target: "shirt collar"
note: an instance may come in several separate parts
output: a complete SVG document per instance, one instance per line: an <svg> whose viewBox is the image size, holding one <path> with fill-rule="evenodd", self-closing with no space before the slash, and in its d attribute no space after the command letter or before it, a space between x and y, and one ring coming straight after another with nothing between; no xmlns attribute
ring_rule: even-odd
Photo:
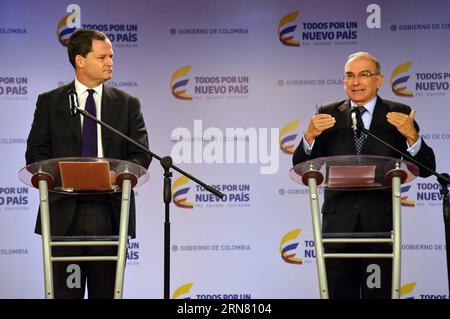
<svg viewBox="0 0 450 319"><path fill-rule="evenodd" d="M374 98L365 104L364 105L369 114L373 114L374 109L377 101L377 96L374 97ZM357 105L355 102L351 101L351 108L356 107Z"/></svg>
<svg viewBox="0 0 450 319"><path fill-rule="evenodd" d="M75 88L78 95L84 94L89 88L80 82L75 78ZM101 96L103 87L103 84L100 84L99 86L92 88L95 92Z"/></svg>

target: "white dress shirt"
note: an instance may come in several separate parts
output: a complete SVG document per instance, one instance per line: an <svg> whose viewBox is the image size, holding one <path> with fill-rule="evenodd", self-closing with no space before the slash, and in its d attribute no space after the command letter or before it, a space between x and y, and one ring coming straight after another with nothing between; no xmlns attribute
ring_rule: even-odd
<svg viewBox="0 0 450 319"><path fill-rule="evenodd" d="M75 89L77 93L78 99L79 107L84 110L87 98L89 94L87 90L90 89L81 83L75 78ZM97 119L101 120L101 104L103 88L103 84L100 84L99 86L92 88L95 92L93 95L96 107L96 115ZM97 140L98 152L97 157L103 157L102 134L101 126L97 123ZM84 116L80 114L81 122L81 129L83 128ZM90 120L89 118L85 120Z"/></svg>

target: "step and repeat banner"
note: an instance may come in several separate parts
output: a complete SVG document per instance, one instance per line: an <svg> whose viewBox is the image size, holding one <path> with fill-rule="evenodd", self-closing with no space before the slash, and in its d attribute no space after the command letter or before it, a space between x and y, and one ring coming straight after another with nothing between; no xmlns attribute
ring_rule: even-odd
<svg viewBox="0 0 450 319"><path fill-rule="evenodd" d="M41 237L33 233L38 204L38 190L27 186L18 179L18 171L25 165L24 154L38 94L73 81L73 70L67 58L67 40L77 28L94 28L107 34L113 43L115 68L113 78L107 83L139 97L147 127L152 151L163 156L170 155L181 168L223 192L226 196L221 200L175 171L172 181L170 297L204 299L211 298L319 298L318 283L308 192L305 186L297 184L289 178L292 154L318 104L346 98L342 81L343 69L347 56L358 51L368 51L379 59L385 79L380 95L384 98L406 103L415 109L421 135L436 153L438 172L449 172L450 110L450 1L380 1L194 0L70 1L0 0L0 250L0 298L44 298ZM442 198L436 178L417 179L402 186L402 298L428 299L448 297ZM137 189L137 238L129 243L124 298L163 298L164 238L163 169L155 159L150 166L150 181Z"/></svg>

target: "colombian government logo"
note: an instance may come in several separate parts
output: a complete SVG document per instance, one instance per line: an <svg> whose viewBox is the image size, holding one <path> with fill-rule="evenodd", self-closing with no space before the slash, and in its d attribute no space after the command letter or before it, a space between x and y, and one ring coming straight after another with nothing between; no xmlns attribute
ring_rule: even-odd
<svg viewBox="0 0 450 319"><path fill-rule="evenodd" d="M189 179L185 176L180 177L174 181L173 186L173 201L176 206L181 208L192 209L194 205L189 200L188 194L190 189L189 183Z"/></svg>
<svg viewBox="0 0 450 319"><path fill-rule="evenodd" d="M292 155L293 154L295 150L295 146L294 142L297 137L297 131L299 124L299 120L294 120L281 128L279 138L279 142L280 148L282 152L288 155Z"/></svg>
<svg viewBox="0 0 450 319"><path fill-rule="evenodd" d="M423 299L427 300L436 299L448 300L448 295L446 294L435 294L414 292L414 291L416 287L416 282L411 282L406 284L400 288L400 295L401 299Z"/></svg>
<svg viewBox="0 0 450 319"><path fill-rule="evenodd" d="M411 61L404 62L406 63L401 64L395 68L391 75L390 83L392 91L395 95L406 98L428 96L445 96L450 89L450 72L446 72L442 70L419 70L415 69L412 73L410 69L413 62ZM408 91L408 85L410 89Z"/></svg>
<svg viewBox="0 0 450 319"><path fill-rule="evenodd" d="M414 299L414 297L413 296L409 297L405 297L405 295L407 295L411 294L414 290L416 286L416 284L417 283L413 282L405 285L400 288L400 297L402 297L402 299Z"/></svg>
<svg viewBox="0 0 450 319"><path fill-rule="evenodd" d="M186 92L186 87L190 79L186 78L185 78L189 73L191 69L192 65L187 65L175 71L172 76L170 82L170 88L172 93L175 98L185 100L192 100L192 95Z"/></svg>
<svg viewBox="0 0 450 319"><path fill-rule="evenodd" d="M172 296L172 299L190 299L192 298L188 295L187 295L190 291L193 285L193 281L189 283L185 284L176 289Z"/></svg>
<svg viewBox="0 0 450 319"><path fill-rule="evenodd" d="M300 258L297 258L295 251L299 245L298 238L299 234L301 230L300 228L292 230L284 235L280 242L280 246L279 250L282 258L286 263L302 265L304 261Z"/></svg>
<svg viewBox="0 0 450 319"><path fill-rule="evenodd" d="M391 75L390 81L390 85L393 93L398 96L403 97L412 97L414 96L413 92L407 90L407 83L411 75L406 74L409 70L412 64L412 61L408 61L400 65L395 68Z"/></svg>
<svg viewBox="0 0 450 319"><path fill-rule="evenodd" d="M77 29L81 28L81 10L79 5L75 4L71 4L67 6L66 11L69 14L63 17L59 22L57 29L57 34L59 41L63 46L67 46L70 37Z"/></svg>
<svg viewBox="0 0 450 319"><path fill-rule="evenodd" d="M412 185L409 185L401 187L401 191L402 195L401 194L400 200L402 208L403 207L415 207L415 202L410 200L408 200L408 195L404 195L402 194L407 192L408 192L411 186Z"/></svg>
<svg viewBox="0 0 450 319"><path fill-rule="evenodd" d="M297 26L295 23L295 21L299 15L299 11L295 11L290 13L285 16L279 21L278 30L277 29L279 39L281 43L287 46L295 47L299 47L300 45L300 41L294 39L293 32L296 30Z"/></svg>
<svg viewBox="0 0 450 319"><path fill-rule="evenodd" d="M284 16L279 22L277 32L279 40L283 45L294 47L305 47L319 45L354 45L358 43L358 21L354 20L346 20L342 21L330 20L322 20L306 21L302 20L301 24L302 30L297 32L299 11L294 11Z"/></svg>
<svg viewBox="0 0 450 319"><path fill-rule="evenodd" d="M190 74L192 65L187 65L175 71L172 75L170 81L170 90L175 98L185 100L197 100L214 98L215 99L234 99L239 98L244 99L249 98L250 86L250 77L245 74ZM190 92L187 92L187 87L188 83L190 84L189 88Z"/></svg>

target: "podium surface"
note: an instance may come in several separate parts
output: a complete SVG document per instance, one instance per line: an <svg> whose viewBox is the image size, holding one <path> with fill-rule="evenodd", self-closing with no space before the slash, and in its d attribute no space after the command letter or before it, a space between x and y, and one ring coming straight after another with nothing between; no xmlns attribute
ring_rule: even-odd
<svg viewBox="0 0 450 319"><path fill-rule="evenodd" d="M289 174L291 179L297 183L308 185L307 178L311 175L310 171L316 171L315 175L319 179L317 184L326 188L340 190L368 190L390 188L392 184L391 176L390 172L397 169L403 172L401 175L402 183L406 183L411 181L417 177L419 170L417 166L410 162L400 159L382 156L368 155L338 155L340 156L320 157L297 164L291 169Z"/></svg>
<svg viewBox="0 0 450 319"><path fill-rule="evenodd" d="M38 182L41 178L47 180L49 192L65 193L74 195L79 194L85 194L90 192L101 193L105 193L120 192L123 178L129 174L132 180L132 187L137 187L147 182L149 178L149 174L147 170L141 166L132 162L122 160L105 158L85 157L66 157L62 158L56 158L40 161L26 166L19 171L19 179L28 186L39 188ZM84 189L64 188L61 170L62 164L75 164L78 163L86 168L90 166L93 171L96 167L103 163L108 164L110 170L114 176L112 183L110 189ZM79 177L88 178L94 181L94 175L81 176Z"/></svg>

